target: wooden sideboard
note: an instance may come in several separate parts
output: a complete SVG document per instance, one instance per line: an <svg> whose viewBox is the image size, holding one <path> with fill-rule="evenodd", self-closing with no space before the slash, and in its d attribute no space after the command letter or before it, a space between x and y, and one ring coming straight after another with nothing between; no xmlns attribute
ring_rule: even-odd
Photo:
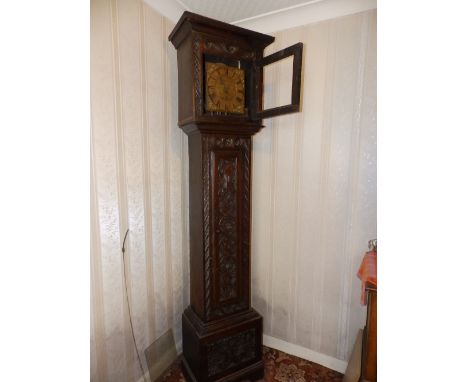
<svg viewBox="0 0 468 382"><path fill-rule="evenodd" d="M377 288L371 284L367 283L366 285L367 301L367 313L366 326L364 329L362 347L361 370L360 382L372 382L377 381Z"/></svg>

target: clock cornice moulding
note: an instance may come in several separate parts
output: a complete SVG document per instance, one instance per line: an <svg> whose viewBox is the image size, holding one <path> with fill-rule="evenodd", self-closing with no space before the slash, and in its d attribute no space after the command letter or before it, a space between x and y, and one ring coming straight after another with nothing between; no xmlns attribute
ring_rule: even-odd
<svg viewBox="0 0 468 382"><path fill-rule="evenodd" d="M327 20L361 12L377 8L377 0L315 0L302 3L295 6L280 9L248 18L231 22L230 24L262 33L271 33L304 25L311 24ZM172 21L177 23L184 11L192 11L180 1L174 0L144 0L149 6Z"/></svg>
<svg viewBox="0 0 468 382"><path fill-rule="evenodd" d="M227 24L215 19L193 13L189 11L184 11L173 30L167 38L172 41L174 45L177 49L187 36L191 34L191 30L199 30L205 32L207 30L214 30L218 28L222 28L227 32L236 34L245 38L253 45L265 47L274 41L274 37L258 32L249 30L243 27ZM191 24L189 28L186 27L187 24Z"/></svg>

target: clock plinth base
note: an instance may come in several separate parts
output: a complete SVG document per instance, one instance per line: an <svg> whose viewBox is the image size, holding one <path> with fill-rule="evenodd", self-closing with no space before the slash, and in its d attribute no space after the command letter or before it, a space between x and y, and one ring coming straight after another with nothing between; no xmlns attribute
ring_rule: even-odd
<svg viewBox="0 0 468 382"><path fill-rule="evenodd" d="M264 376L264 364L262 360L256 363L242 369L225 377L218 379L213 381L220 382L248 381L256 381L261 380ZM185 378L187 382L200 382L201 380L196 379L187 362L184 356L182 356L182 371Z"/></svg>
<svg viewBox="0 0 468 382"><path fill-rule="evenodd" d="M252 309L210 322L203 322L190 307L185 310L182 320L183 344L182 370L187 381L200 382L229 382L249 380L254 381L262 378L264 373L262 338L262 318L256 311Z"/></svg>

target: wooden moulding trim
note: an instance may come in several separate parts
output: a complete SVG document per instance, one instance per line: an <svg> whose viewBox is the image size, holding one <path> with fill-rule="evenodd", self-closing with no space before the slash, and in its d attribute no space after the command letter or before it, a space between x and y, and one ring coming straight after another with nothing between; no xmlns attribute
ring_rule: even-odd
<svg viewBox="0 0 468 382"><path fill-rule="evenodd" d="M324 366L344 374L347 366L347 362L322 353L317 352L313 350L272 337L267 335L263 335L263 343L265 346L273 348L284 352Z"/></svg>
<svg viewBox="0 0 468 382"><path fill-rule="evenodd" d="M252 123L225 124L221 126L216 124L208 124L210 123L198 124L192 123L181 126L182 130L188 135L199 132L201 133L214 134L231 134L235 136L252 136L265 126Z"/></svg>
<svg viewBox="0 0 468 382"><path fill-rule="evenodd" d="M224 116L220 116L216 115L214 116L200 116L195 118L192 116L186 118L179 121L178 124L179 127L184 127L182 126L191 124L206 125L215 124L219 125L223 124L228 125L236 125L240 126L257 125L262 125L258 120L251 120L244 117L228 116L230 117ZM213 120L214 117L217 120Z"/></svg>
<svg viewBox="0 0 468 382"><path fill-rule="evenodd" d="M221 331L225 329L227 325L233 327L237 325L242 325L253 320L257 320L261 317L255 310L251 308L247 310L231 315L225 317L217 320L205 322L200 319L197 314L193 311L191 307L189 307L183 312L191 326L199 333L203 336L208 334L211 335L217 331Z"/></svg>
<svg viewBox="0 0 468 382"><path fill-rule="evenodd" d="M224 31L228 31L253 40L259 40L263 42L265 46L270 44L276 39L272 36L253 31L226 23L190 12L185 11L179 20L168 38L177 48L176 44L181 42L183 39L178 36L179 32L184 29L182 28L185 23L189 23L193 25L198 25L215 29L223 29Z"/></svg>

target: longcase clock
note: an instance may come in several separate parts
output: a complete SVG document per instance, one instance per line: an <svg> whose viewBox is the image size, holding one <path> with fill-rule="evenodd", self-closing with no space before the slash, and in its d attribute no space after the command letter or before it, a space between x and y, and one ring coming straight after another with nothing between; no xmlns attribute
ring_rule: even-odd
<svg viewBox="0 0 468 382"><path fill-rule="evenodd" d="M262 118L299 111L302 55L302 43L297 44L264 58L263 49L274 41L274 37L244 29L185 11L169 37L177 50L178 73L179 125L188 136L189 149L190 255L190 306L184 311L182 319L183 339L182 369L187 380L196 382L257 380L263 378L262 343L262 318L250 305L250 290L251 137L262 128ZM263 67L289 56L293 56L291 104L263 110Z"/></svg>

